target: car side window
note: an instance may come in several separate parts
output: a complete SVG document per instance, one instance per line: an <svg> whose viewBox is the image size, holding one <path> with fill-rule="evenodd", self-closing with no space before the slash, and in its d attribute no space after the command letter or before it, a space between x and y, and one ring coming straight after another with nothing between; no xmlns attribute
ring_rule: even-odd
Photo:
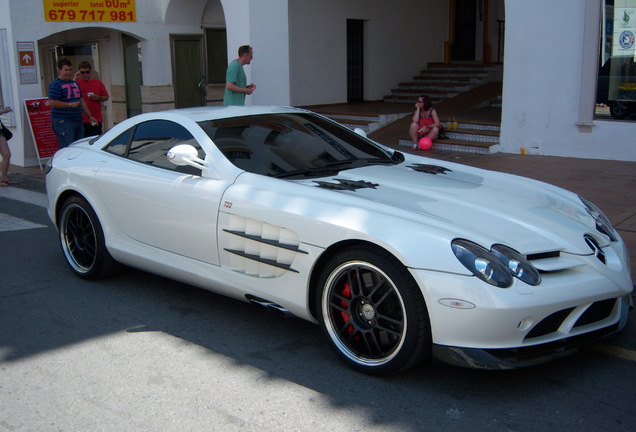
<svg viewBox="0 0 636 432"><path fill-rule="evenodd" d="M131 137L133 130L129 129L117 137L108 144L104 149L105 151L116 154L121 156L125 156Z"/></svg>
<svg viewBox="0 0 636 432"><path fill-rule="evenodd" d="M196 175L201 175L200 170L189 166L177 166L168 161L167 156L167 152L176 145L181 144L189 144L196 148L201 159L205 157L199 144L189 131L184 127L174 122L166 120L153 120L139 124L135 129L133 137L129 147L128 158L148 165L179 172Z"/></svg>

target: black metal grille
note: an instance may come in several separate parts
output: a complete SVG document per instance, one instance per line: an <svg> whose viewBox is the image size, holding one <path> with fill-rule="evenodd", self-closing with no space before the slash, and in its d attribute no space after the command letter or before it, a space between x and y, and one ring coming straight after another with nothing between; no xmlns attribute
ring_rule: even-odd
<svg viewBox="0 0 636 432"><path fill-rule="evenodd" d="M585 312L577 321L574 327L580 327L585 325L594 323L605 319L609 317L616 303L616 299L608 299L606 300L597 302L591 305Z"/></svg>
<svg viewBox="0 0 636 432"><path fill-rule="evenodd" d="M610 317L616 303L617 299L608 299L596 302L589 306L583 314L578 319L573 327L575 328L599 322ZM535 325L533 329L526 335L526 340L550 334L556 332L574 309L575 308L567 308L552 314L545 318Z"/></svg>
<svg viewBox="0 0 636 432"><path fill-rule="evenodd" d="M534 327L528 334L525 339L529 339L542 336L548 334L556 332L563 322L567 317L575 308L569 308L554 313L544 319L538 323Z"/></svg>

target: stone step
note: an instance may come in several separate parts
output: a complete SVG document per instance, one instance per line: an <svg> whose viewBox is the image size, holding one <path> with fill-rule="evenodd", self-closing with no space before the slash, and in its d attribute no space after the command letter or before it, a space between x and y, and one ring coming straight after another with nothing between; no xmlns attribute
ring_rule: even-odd
<svg viewBox="0 0 636 432"><path fill-rule="evenodd" d="M428 70L429 69L446 69L455 70L472 69L470 68L481 70L495 70L498 66L497 64L491 63L460 63L429 62L426 66Z"/></svg>
<svg viewBox="0 0 636 432"><path fill-rule="evenodd" d="M495 133L498 135L500 132L500 123L473 121L475 120L465 121L459 121L456 130L453 125L449 125L450 121L445 122L440 119L445 130L447 132L455 130L458 132L461 131L467 131L471 132L475 131L479 131Z"/></svg>
<svg viewBox="0 0 636 432"><path fill-rule="evenodd" d="M353 130L357 128L360 128L368 134L373 132L405 116L411 114L407 112L399 114L377 114L377 115L365 113L345 113L315 111L325 116L330 118L347 127Z"/></svg>
<svg viewBox="0 0 636 432"><path fill-rule="evenodd" d="M428 69L422 71L410 81L399 83L397 88L391 90L391 94L384 97L384 102L413 103L413 99L423 94L428 94L435 103L449 99L471 90L483 84L485 80L497 70L496 66L476 65L450 65L439 63L428 64Z"/></svg>
<svg viewBox="0 0 636 432"><path fill-rule="evenodd" d="M418 79L423 79L427 78L438 79L469 79L473 78L482 79L487 78L490 74L490 72L472 71L432 71L422 71L413 78Z"/></svg>
<svg viewBox="0 0 636 432"><path fill-rule="evenodd" d="M452 140L469 141L479 143L490 143L499 144L499 132L488 131L474 130L465 129L461 130L448 130L444 129L444 132L447 137Z"/></svg>
<svg viewBox="0 0 636 432"><path fill-rule="evenodd" d="M409 104L409 105L413 106L418 97L423 94L427 94L432 100L433 104L437 104L445 100L452 98L461 94L461 92L440 93L436 93L420 92L414 91L412 92L407 92L394 95L388 95L384 97L384 102L399 103Z"/></svg>
<svg viewBox="0 0 636 432"><path fill-rule="evenodd" d="M433 140L433 149L483 154L494 153L498 147L500 142L500 124L488 122L466 121L468 122L458 122L456 130L453 125L449 127L447 123L443 123L444 129L444 134L446 138ZM398 145L406 147L412 147L412 143L411 138L403 137L398 140Z"/></svg>
<svg viewBox="0 0 636 432"><path fill-rule="evenodd" d="M413 89L426 89L435 90L458 91L464 92L476 87L479 83L461 82L463 83L449 82L408 82L404 83L399 83L398 89L394 89L391 91L397 91Z"/></svg>
<svg viewBox="0 0 636 432"><path fill-rule="evenodd" d="M483 143L471 141L450 139L436 139L433 143L432 149L437 150L460 152L478 154L487 154L496 153L499 144L489 143ZM399 147L413 149L412 140L400 138L398 143Z"/></svg>

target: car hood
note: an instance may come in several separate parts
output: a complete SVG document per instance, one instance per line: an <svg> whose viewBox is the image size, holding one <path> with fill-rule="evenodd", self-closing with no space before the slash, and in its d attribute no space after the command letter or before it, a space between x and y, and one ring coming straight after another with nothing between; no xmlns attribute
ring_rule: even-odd
<svg viewBox="0 0 636 432"><path fill-rule="evenodd" d="M401 219L410 219L456 237L463 237L487 246L497 243L507 244L525 254L540 253L548 251L565 251L577 254L590 254L590 249L585 242L584 234L594 232L601 243L608 243L609 239L596 231L594 220L588 213L577 195L552 185L521 177L423 158L411 159L397 166L372 166L344 171L330 179L317 179L307 181L334 192L350 195L350 205L368 205L376 214L393 215Z"/></svg>

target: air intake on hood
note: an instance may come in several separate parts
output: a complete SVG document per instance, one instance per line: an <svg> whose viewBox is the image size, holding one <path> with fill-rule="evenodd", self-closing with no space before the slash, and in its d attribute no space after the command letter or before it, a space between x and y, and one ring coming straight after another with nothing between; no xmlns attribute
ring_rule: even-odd
<svg viewBox="0 0 636 432"><path fill-rule="evenodd" d="M320 187L328 189L341 190L347 190L352 191L357 189L370 188L374 189L380 185L373 183L367 182L362 180L354 181L343 179L333 179L340 183L334 183L319 181L314 181Z"/></svg>
<svg viewBox="0 0 636 432"><path fill-rule="evenodd" d="M452 172L452 170L441 166L424 164L415 164L408 167L414 170L420 172L432 174L436 175L437 174L446 174L446 172Z"/></svg>

